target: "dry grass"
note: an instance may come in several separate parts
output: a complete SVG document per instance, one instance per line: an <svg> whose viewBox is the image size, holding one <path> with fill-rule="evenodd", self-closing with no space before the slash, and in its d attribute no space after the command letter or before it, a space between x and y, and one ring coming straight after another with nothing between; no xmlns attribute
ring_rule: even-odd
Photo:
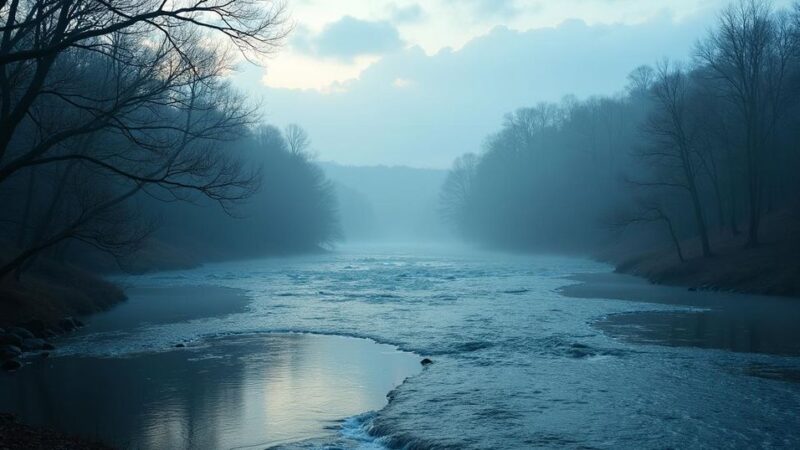
<svg viewBox="0 0 800 450"><path fill-rule="evenodd" d="M125 299L125 295L121 289L113 284L85 271L66 264L49 261L41 261L34 269L24 274L18 282L8 277L0 282L0 326L25 322L32 319L40 319L50 323L67 316L84 315L103 310Z"/></svg>
<svg viewBox="0 0 800 450"><path fill-rule="evenodd" d="M615 249L602 253L601 258L616 264L617 271L644 277L656 283L686 286L694 288L742 292L773 295L800 297L800 221L795 213L783 212L766 217L762 230L762 244L754 248L746 248L744 236L716 235L712 240L714 256L703 259L696 239L682 242L688 261L681 263L672 248L664 247L657 251L641 252L642 244L648 240L640 236L623 240Z"/></svg>

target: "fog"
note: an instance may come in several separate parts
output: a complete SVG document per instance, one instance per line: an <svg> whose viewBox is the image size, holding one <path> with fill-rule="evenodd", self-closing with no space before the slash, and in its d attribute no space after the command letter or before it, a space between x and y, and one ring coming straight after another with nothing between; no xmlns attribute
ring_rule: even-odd
<svg viewBox="0 0 800 450"><path fill-rule="evenodd" d="M277 6L248 33L206 47L190 36L180 42L166 38L162 47L142 48L148 33L115 37L102 51L85 58L80 47L43 49L56 57L46 66L14 49L7 51L2 143L3 236L9 247L3 272L21 274L40 257L68 259L98 267L116 266L134 271L234 258L327 250L353 242L400 241L461 241L477 247L519 251L552 251L593 255L625 247L627 256L671 248L680 261L692 257L698 249L705 258L741 237L751 247L785 234L797 200L798 59L798 12L788 2L676 3L660 8L631 5L601 12L592 1L571 10L551 6L529 10L520 2L497 8L478 3L456 7L467 27L433 14L442 5L379 5L371 11L354 1L336 18L326 7L297 6L297 22L291 23L292 5Z"/></svg>
<svg viewBox="0 0 800 450"><path fill-rule="evenodd" d="M0 391L0 448L102 448L94 439L128 448L465 448L617 448L800 447L798 426L800 277L800 0L496 0L0 0L0 372L15 381ZM133 391L118 388L126 376Z"/></svg>
<svg viewBox="0 0 800 450"><path fill-rule="evenodd" d="M342 237L345 242L420 242L453 241L452 234L447 229L439 213L439 191L447 175L446 170L417 169L407 167L365 166L345 166L333 163L326 163L321 165L328 178L334 185L338 194L339 215L342 227Z"/></svg>

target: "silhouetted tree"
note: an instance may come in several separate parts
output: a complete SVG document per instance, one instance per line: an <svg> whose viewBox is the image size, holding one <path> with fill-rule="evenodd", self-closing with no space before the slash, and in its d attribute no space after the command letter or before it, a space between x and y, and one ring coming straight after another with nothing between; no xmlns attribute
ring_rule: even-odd
<svg viewBox="0 0 800 450"><path fill-rule="evenodd" d="M226 39L246 57L254 58L273 50L285 34L282 3L244 1L187 1L125 0L111 3L91 0L9 0L0 4L0 194L16 199L17 175L29 170L24 207L4 210L4 222L17 224L18 251L0 266L0 277L18 268L38 253L73 238L113 253L136 245L147 232L131 220L137 215L129 210L130 200L140 193L167 201L190 200L196 193L218 202L225 208L251 195L257 185L258 171L245 170L239 162L224 153L221 144L239 137L255 118L253 109L244 106L243 98L231 91L221 79L230 67L220 36ZM51 205L45 214L32 214L30 204ZM36 176L40 171L56 178Z"/></svg>
<svg viewBox="0 0 800 450"><path fill-rule="evenodd" d="M479 160L476 154L468 153L456 159L444 182L440 192L439 205L439 213L449 224L459 229L462 234L467 234L463 227L467 224L471 198L473 194L472 190Z"/></svg>
<svg viewBox="0 0 800 450"><path fill-rule="evenodd" d="M698 136L701 123L693 110L691 86L688 74L666 62L658 67L655 81L652 86L651 91L655 100L655 106L643 128L650 141L649 145L640 147L639 156L648 159L647 163L655 168L651 169L652 179L639 179L632 182L639 186L661 188L676 188L685 192L690 197L697 233L700 238L704 256L711 256L711 250L703 203L699 186L699 176L702 151Z"/></svg>
<svg viewBox="0 0 800 450"><path fill-rule="evenodd" d="M748 222L748 245L753 246L758 244L763 203L764 185L769 181L764 172L773 156L777 129L790 104L795 100L797 89L790 85L792 72L796 72L799 47L798 33L787 14L774 11L771 2L759 0L738 0L723 11L716 26L698 46L695 53L696 62L701 65L706 75L715 81L720 95L727 100L739 115L739 122L744 130L745 174L747 182Z"/></svg>

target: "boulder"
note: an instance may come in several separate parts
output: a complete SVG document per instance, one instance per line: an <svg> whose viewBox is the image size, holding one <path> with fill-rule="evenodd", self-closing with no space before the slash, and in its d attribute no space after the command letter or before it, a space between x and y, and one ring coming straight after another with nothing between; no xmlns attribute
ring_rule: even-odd
<svg viewBox="0 0 800 450"><path fill-rule="evenodd" d="M58 322L58 326L65 332L69 332L73 331L77 328L72 318L68 317L63 319L62 319Z"/></svg>
<svg viewBox="0 0 800 450"><path fill-rule="evenodd" d="M0 361L3 361L16 358L22 354L22 350L18 347L13 345L0 345Z"/></svg>
<svg viewBox="0 0 800 450"><path fill-rule="evenodd" d="M35 338L35 336L30 331L25 328L19 327L11 327L8 331L13 334L16 335L24 340L25 339L31 338Z"/></svg>
<svg viewBox="0 0 800 450"><path fill-rule="evenodd" d="M4 361L0 367L2 370L9 371L13 371L17 370L22 367L22 365L18 360L14 359L11 359Z"/></svg>
<svg viewBox="0 0 800 450"><path fill-rule="evenodd" d="M179 343L174 346L177 348L183 348L187 346L183 343Z"/></svg>
<svg viewBox="0 0 800 450"><path fill-rule="evenodd" d="M47 327L44 321L36 319L35 320L31 320L27 322L23 325L25 329L31 332L35 337L40 338L45 338L46 336Z"/></svg>
<svg viewBox="0 0 800 450"><path fill-rule="evenodd" d="M34 351L42 350L45 344L44 340L37 338L29 338L23 340L22 346L22 350L27 352Z"/></svg>
<svg viewBox="0 0 800 450"><path fill-rule="evenodd" d="M428 358L425 358L420 361L421 365L426 366L432 364L433 364L433 362L432 360Z"/></svg>
<svg viewBox="0 0 800 450"><path fill-rule="evenodd" d="M0 334L0 345L11 345L19 347L23 344L22 343L23 339L18 336L14 334L9 333Z"/></svg>

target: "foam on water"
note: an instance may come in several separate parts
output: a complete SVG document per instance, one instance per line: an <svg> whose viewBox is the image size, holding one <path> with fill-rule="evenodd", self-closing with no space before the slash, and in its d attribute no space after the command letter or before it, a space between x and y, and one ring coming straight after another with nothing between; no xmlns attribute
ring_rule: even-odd
<svg viewBox="0 0 800 450"><path fill-rule="evenodd" d="M75 337L62 351L108 357L162 349L184 341L200 343L209 336L290 331L365 337L434 359L434 364L392 392L390 405L377 412L344 420L335 442L297 443L295 448L431 448L632 447L703 448L725 442L729 447L800 446L800 385L775 379L777 370L756 370L752 367L780 367L784 374L799 366L797 357L631 342L604 334L595 324L604 317L646 311L692 312L696 307L602 299L584 300L564 297L558 289L574 283L571 275L609 272L611 267L583 259L547 256L509 256L433 250L421 256L401 249L348 249L325 255L209 265L195 270L127 278L123 281L138 286L219 286L244 290L253 300L244 311L225 316L139 327L124 334L91 334Z"/></svg>

